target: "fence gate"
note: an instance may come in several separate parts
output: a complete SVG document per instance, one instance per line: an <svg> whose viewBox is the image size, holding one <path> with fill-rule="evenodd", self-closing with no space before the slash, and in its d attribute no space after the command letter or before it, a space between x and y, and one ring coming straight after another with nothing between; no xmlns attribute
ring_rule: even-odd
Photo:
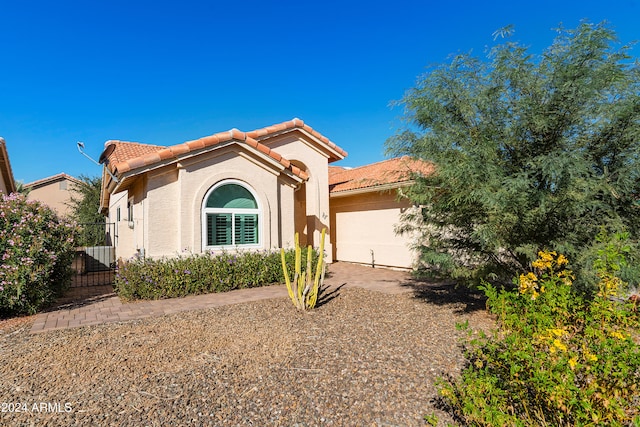
<svg viewBox="0 0 640 427"><path fill-rule="evenodd" d="M80 239L79 241L82 246L77 247L74 262L72 267L75 272L72 282L72 287L99 286L113 284L115 272L115 249L113 242L115 231L115 223L94 223L92 224L80 224Z"/></svg>

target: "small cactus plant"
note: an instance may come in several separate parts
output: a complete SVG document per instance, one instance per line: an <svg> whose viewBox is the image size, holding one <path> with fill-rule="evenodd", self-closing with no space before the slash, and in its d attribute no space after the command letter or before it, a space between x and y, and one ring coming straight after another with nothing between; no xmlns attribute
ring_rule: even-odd
<svg viewBox="0 0 640 427"><path fill-rule="evenodd" d="M284 249L281 249L281 258L283 271L288 292L290 297L296 308L303 310L309 310L314 308L317 302L319 291L323 284L325 272L324 253L324 245L326 229L323 229L321 233L321 241L315 273L312 270L312 248L310 244L307 248L306 267L305 271L301 271L301 249L299 243L299 234L295 233L295 269L293 279L290 279L288 270L286 265Z"/></svg>

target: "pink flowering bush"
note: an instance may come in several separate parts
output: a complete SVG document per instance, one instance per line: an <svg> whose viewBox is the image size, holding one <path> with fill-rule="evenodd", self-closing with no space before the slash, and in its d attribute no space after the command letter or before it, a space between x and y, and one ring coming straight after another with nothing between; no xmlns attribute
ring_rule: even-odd
<svg viewBox="0 0 640 427"><path fill-rule="evenodd" d="M51 302L69 286L72 275L71 265L74 257L74 247L75 225L63 221L48 207L36 201L27 201L24 196L15 193L8 196L3 194L0 200L0 317L27 313L32 314Z"/></svg>

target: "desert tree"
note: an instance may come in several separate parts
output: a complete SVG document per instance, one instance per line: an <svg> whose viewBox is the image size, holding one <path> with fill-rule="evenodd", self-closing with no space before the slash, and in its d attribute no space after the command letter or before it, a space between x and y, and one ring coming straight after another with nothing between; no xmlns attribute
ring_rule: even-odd
<svg viewBox="0 0 640 427"><path fill-rule="evenodd" d="M74 183L68 205L71 211L70 217L80 225L80 232L78 244L81 246L92 246L105 244L105 217L99 212L101 188L101 179L99 176L93 177L82 175L79 178L79 183Z"/></svg>
<svg viewBox="0 0 640 427"><path fill-rule="evenodd" d="M553 43L540 54L532 53L528 47L507 40L489 50L484 58L463 54L451 57L447 63L431 67L404 96L400 103L404 108L405 127L387 142L388 153L395 155L408 155L435 163L437 172L429 176L416 176L415 184L405 193L421 210L406 219L401 231L417 227L424 233L419 245L422 267L431 273L468 279L491 278L497 281L510 281L514 274L527 270L539 251L545 249L560 251L571 259L576 270L586 270L599 244L623 235L632 247L640 233L640 66L631 55L631 45L620 45L614 31L605 23L582 22L576 29L559 28ZM509 35L511 29L498 34Z"/></svg>

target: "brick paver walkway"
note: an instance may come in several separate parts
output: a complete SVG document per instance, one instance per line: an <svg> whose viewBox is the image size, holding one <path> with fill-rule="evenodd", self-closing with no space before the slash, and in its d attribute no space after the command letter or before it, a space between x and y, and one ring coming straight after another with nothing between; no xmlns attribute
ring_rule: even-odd
<svg viewBox="0 0 640 427"><path fill-rule="evenodd" d="M149 301L123 302L115 295L111 286L100 286L72 288L66 296L59 301L57 308L53 311L42 313L38 315L31 329L32 333L113 322L125 321L213 307L272 298L287 297L287 291L284 285L271 286L179 298ZM330 266L330 273L325 279L325 285L329 286L329 290L341 287L359 287L387 293L401 293L411 290L411 279L409 273L400 271L362 266L346 263L335 263Z"/></svg>

